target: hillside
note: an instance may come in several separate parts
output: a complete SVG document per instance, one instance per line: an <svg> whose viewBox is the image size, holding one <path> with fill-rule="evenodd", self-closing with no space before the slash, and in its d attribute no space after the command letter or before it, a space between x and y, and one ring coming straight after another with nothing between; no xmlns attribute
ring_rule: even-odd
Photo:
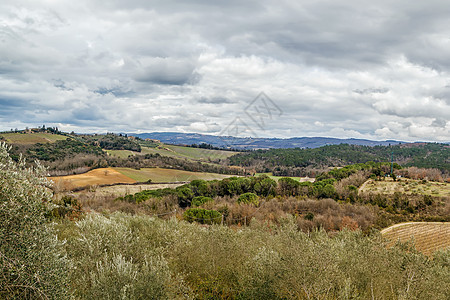
<svg viewBox="0 0 450 300"><path fill-rule="evenodd" d="M176 157L174 158L185 159L207 162L224 160L240 152L231 151L215 150L199 148L170 145L161 143L156 147L142 147L142 152L145 154L159 154L163 156Z"/></svg>
<svg viewBox="0 0 450 300"><path fill-rule="evenodd" d="M246 172L241 167L229 167L220 162L238 152L168 145L162 143L139 139L135 137L112 133L104 134L90 134L62 133L55 128L41 128L2 133L0 138L12 146L11 153L12 158L17 161L22 154L28 165L32 165L38 159L48 170L51 175L56 176L70 175L84 173L91 169L109 167L145 168L156 167L185 170L186 171L242 175Z"/></svg>
<svg viewBox="0 0 450 300"><path fill-rule="evenodd" d="M436 168L442 171L450 172L450 146L445 144L423 143L425 144L413 144L389 146L376 146L372 147L342 144L343 145L333 145L312 149L282 149L260 150L240 154L230 157L230 164L239 166L255 168L257 171L264 172L272 171L274 175L289 176L302 176L309 175L304 173L306 168L316 168L332 166L338 167L358 163L364 163L369 161L378 162L389 162L392 154L394 162L402 166L413 166L423 168Z"/></svg>
<svg viewBox="0 0 450 300"><path fill-rule="evenodd" d="M67 191L92 186L113 185L120 184L131 184L139 182L166 183L172 183L183 182L201 179L202 180L213 180L226 178L231 175L225 175L202 172L191 172L187 171L161 168L143 168L139 170L128 168L98 168L82 174L70 175L66 176L50 177L49 179L53 181L57 189L62 191L65 190Z"/></svg>
<svg viewBox="0 0 450 300"><path fill-rule="evenodd" d="M450 183L431 181L416 180L404 178L399 181L394 181L389 178L385 180L381 181L374 180L370 179L362 185L359 192L368 193L374 193L387 194L402 193L410 195L418 194L442 197L450 197Z"/></svg>
<svg viewBox="0 0 450 300"><path fill-rule="evenodd" d="M227 136L219 136L191 133L161 132L152 132L154 133L130 134L144 139L149 138L159 140L162 142L172 144L181 144L186 145L206 143L218 147L238 149L248 149L252 150L257 149L294 148L316 148L328 145L344 144L372 146L379 145L389 146L394 144L405 143L398 141L376 141L361 139L343 139L323 137L300 137L281 139L283 138L246 138Z"/></svg>
<svg viewBox="0 0 450 300"><path fill-rule="evenodd" d="M7 143L14 144L24 144L29 145L39 143L53 143L62 140L66 140L68 137L64 135L46 132L38 132L28 133L23 132L19 133L0 133L0 140L4 139Z"/></svg>

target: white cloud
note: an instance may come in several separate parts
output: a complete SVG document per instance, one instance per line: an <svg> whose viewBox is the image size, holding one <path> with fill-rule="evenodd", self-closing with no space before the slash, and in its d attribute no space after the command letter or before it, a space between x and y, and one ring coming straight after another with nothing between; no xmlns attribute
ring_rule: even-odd
<svg viewBox="0 0 450 300"><path fill-rule="evenodd" d="M94 131L174 131L218 133L236 117L244 115L244 108L263 90L284 112L279 119L268 120L264 129L253 128L259 136L327 136L384 139L450 141L450 69L448 49L450 32L449 9L439 1L413 4L409 1L315 1L243 1L216 2L194 1L96 1L4 0L0 7L0 129L46 124L83 132Z"/></svg>

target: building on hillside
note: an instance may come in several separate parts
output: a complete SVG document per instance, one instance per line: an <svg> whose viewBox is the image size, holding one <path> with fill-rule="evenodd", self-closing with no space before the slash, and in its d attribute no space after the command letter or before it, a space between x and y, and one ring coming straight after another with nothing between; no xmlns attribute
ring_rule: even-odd
<svg viewBox="0 0 450 300"><path fill-rule="evenodd" d="M146 141L157 143L160 143L160 140L147 138L144 140Z"/></svg>

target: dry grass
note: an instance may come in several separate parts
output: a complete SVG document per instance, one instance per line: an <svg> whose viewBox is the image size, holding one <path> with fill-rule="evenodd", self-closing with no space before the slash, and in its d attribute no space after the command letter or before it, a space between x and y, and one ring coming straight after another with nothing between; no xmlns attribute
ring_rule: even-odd
<svg viewBox="0 0 450 300"><path fill-rule="evenodd" d="M295 180L301 182L314 182L315 180L315 178L307 177L302 177L284 176L276 176L272 175L272 172L268 172L270 173L256 173L255 176L259 176L266 175L270 177L270 178L276 180L274 181L278 181L280 178L284 178L287 177Z"/></svg>
<svg viewBox="0 0 450 300"><path fill-rule="evenodd" d="M430 181L425 181L402 178L400 181L394 181L389 178L384 179L386 180L379 181L371 180L371 179L364 183L360 190L362 192L368 192L386 194L393 194L396 192L407 194L419 194L435 196L442 197L446 197L450 196L450 183Z"/></svg>
<svg viewBox="0 0 450 300"><path fill-rule="evenodd" d="M62 190L68 190L81 187L97 185L104 185L122 183L134 183L137 181L133 179L124 175L112 168L102 168L98 169L95 169L83 174L64 176L58 177L54 177L48 178L55 182L55 186L60 186Z"/></svg>
<svg viewBox="0 0 450 300"><path fill-rule="evenodd" d="M412 222L408 223L403 223L394 225L381 231L382 235L389 240L391 245L397 241L406 242L410 240L414 241L416 249L427 255L431 254L436 250L450 247L450 223L432 222Z"/></svg>
<svg viewBox="0 0 450 300"><path fill-rule="evenodd" d="M50 178L55 184L56 191L67 191L83 187L105 185L112 185L126 183L146 182L150 180L154 183L171 183L191 181L197 179L212 180L216 179L220 180L231 176L233 175L228 175L200 172L192 172L180 170L160 168L143 168L139 170L128 168L100 168L81 174L65 176L51 177ZM150 185L151 187L155 187L155 185Z"/></svg>
<svg viewBox="0 0 450 300"><path fill-rule="evenodd" d="M3 133L5 134L0 134L0 136L4 137L8 143L15 144L26 144L47 143L51 143L55 142L59 140L65 140L68 138L65 136L56 134L46 133L28 133L24 134L20 133Z"/></svg>
<svg viewBox="0 0 450 300"><path fill-rule="evenodd" d="M192 172L188 171L171 169L159 168L142 168L138 170L129 168L116 168L114 169L126 176L131 178L139 182L145 182L149 180L156 183L165 182L182 182L189 181L197 179L212 180L216 179L220 180L231 176L233 175L227 175L211 173L201 172Z"/></svg>
<svg viewBox="0 0 450 300"><path fill-rule="evenodd" d="M183 184L181 183L169 183L167 184L142 184L126 185L122 184L111 186L98 187L95 189L91 189L90 193L94 196L92 197L110 196L115 198L123 196L130 194L134 194L140 192L144 190L151 190L169 188L175 188ZM85 191L75 192L74 195L77 195L85 193Z"/></svg>
<svg viewBox="0 0 450 300"><path fill-rule="evenodd" d="M131 214L141 214L152 215L157 214L169 218L175 215L177 210L182 211L178 205L177 197L165 197L164 199L152 198L150 200L136 204L124 201L116 201L117 198L128 194L132 194L144 190L153 190L163 188L175 188L182 184L141 184L139 185L120 185L105 187L99 187L72 193L60 193L55 197L59 199L65 195L74 196L86 212L94 211L99 213L120 211Z"/></svg>

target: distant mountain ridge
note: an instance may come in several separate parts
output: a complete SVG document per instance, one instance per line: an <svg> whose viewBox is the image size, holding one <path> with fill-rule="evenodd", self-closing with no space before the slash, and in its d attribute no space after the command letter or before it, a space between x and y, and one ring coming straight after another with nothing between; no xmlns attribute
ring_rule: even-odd
<svg viewBox="0 0 450 300"><path fill-rule="evenodd" d="M193 133L161 132L151 132L153 133L128 134L144 139L149 138L159 140L162 142L170 144L181 144L186 145L206 143L217 147L239 149L264 149L287 148L316 148L328 145L345 144L371 146L375 146L379 145L386 146L398 144L403 144L406 142L392 140L380 141L376 141L364 139L345 139L322 137L298 137L282 139L283 138L254 138L248 137L244 138L228 136L218 136Z"/></svg>

